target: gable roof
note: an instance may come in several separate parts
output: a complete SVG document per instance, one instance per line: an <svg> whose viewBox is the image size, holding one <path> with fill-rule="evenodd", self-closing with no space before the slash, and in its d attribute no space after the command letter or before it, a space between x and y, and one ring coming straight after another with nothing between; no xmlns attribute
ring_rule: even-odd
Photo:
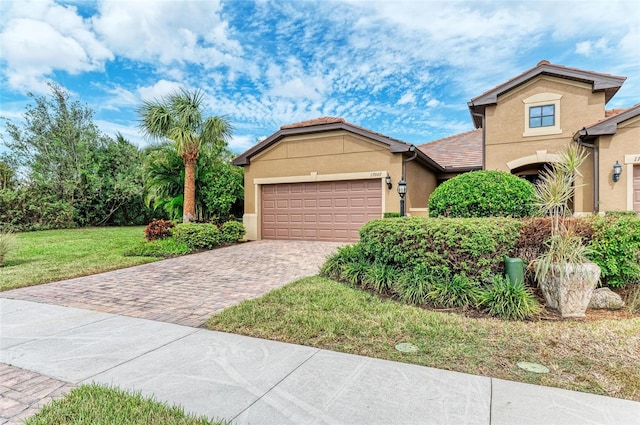
<svg viewBox="0 0 640 425"><path fill-rule="evenodd" d="M591 84L593 92L603 91L605 94L605 103L607 103L618 91L626 79L626 77L611 75L551 64L549 61L544 60L539 62L536 66L480 95L471 99L468 105L475 127L478 128L482 127L482 119L486 106L496 104L499 96L515 88L540 75L547 75Z"/></svg>
<svg viewBox="0 0 640 425"><path fill-rule="evenodd" d="M464 171L482 169L482 129L476 129L423 144L417 146L420 150L433 159L444 168L445 171Z"/></svg>
<svg viewBox="0 0 640 425"><path fill-rule="evenodd" d="M620 110L615 110L607 111L609 116L602 120L591 125L587 126L580 130L574 135L574 139L576 139L580 136L584 140L589 139L593 139L598 136L603 135L611 135L616 133L618 124L640 115L640 103L639 103L629 108Z"/></svg>
<svg viewBox="0 0 640 425"><path fill-rule="evenodd" d="M430 168L437 171L443 171L441 166L413 145L349 123L342 118L334 117L322 117L314 119L296 123L281 126L278 131L265 139L232 160L234 165L243 166L250 164L251 157L263 151L287 136L308 134L340 130L344 130L353 134L368 138L384 144L388 146L391 153L408 153L417 152L417 159Z"/></svg>

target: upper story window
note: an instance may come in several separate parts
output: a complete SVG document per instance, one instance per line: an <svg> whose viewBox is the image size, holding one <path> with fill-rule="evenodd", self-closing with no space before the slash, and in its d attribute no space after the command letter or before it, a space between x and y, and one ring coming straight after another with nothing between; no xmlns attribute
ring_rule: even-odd
<svg viewBox="0 0 640 425"><path fill-rule="evenodd" d="M539 136L561 134L562 130L560 126L561 118L561 113L560 108L562 95L555 93L539 93L523 100L524 108L524 126L523 137Z"/></svg>
<svg viewBox="0 0 640 425"><path fill-rule="evenodd" d="M543 106L533 106L529 108L529 128L546 127L550 127L555 125L555 105L545 105Z"/></svg>

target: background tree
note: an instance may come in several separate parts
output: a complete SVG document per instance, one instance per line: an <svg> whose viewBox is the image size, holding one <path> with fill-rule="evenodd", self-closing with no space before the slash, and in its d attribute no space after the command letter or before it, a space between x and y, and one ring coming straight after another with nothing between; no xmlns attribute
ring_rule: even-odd
<svg viewBox="0 0 640 425"><path fill-rule="evenodd" d="M7 140L3 137L4 144L9 148L10 156L20 167L20 181L8 180L11 184L0 190L0 227L11 227L23 230L109 224L142 224L149 214L143 203L143 187L141 161L139 149L120 135L114 140L103 134L93 122L93 111L78 101L73 100L65 89L54 83L49 83L51 91L49 96L36 97L29 92L35 103L28 105L22 123L5 122ZM124 222L119 220L140 220ZM13 166L14 176L17 168Z"/></svg>
<svg viewBox="0 0 640 425"><path fill-rule="evenodd" d="M196 216L196 163L202 147L208 145L217 146L224 146L231 135L232 129L226 118L217 116L204 118L201 111L204 95L202 91L198 90L191 92L183 89L158 101L143 103L139 110L141 120L140 127L146 135L152 138L161 140L166 139L173 141L176 150L182 159L185 173L183 194L184 198L183 211L183 222L195 221Z"/></svg>

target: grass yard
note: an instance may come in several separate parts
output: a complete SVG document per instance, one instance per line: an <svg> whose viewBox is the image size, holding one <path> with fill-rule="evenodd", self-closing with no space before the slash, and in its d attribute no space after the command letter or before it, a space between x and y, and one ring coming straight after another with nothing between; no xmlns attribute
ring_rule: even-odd
<svg viewBox="0 0 640 425"><path fill-rule="evenodd" d="M92 424L115 425L127 424L136 425L163 424L174 425L220 425L229 423L224 421L210 420L204 417L197 417L185 414L182 408L175 406L171 406L143 397L139 394L91 384L79 387L73 390L62 399L56 400L47 405L35 415L25 420L25 425L69 425Z"/></svg>
<svg viewBox="0 0 640 425"><path fill-rule="evenodd" d="M55 230L17 233L17 247L6 256L5 267L0 267L0 291L76 277L132 266L158 260L151 257L124 257L123 253L144 239L144 227L108 227Z"/></svg>
<svg viewBox="0 0 640 425"><path fill-rule="evenodd" d="M322 277L312 277L302 279L256 299L246 301L211 318L205 325L210 329L311 346L332 350L462 372L599 394L640 401L640 318L624 320L507 322L495 319L471 318L451 313L430 311L381 298ZM540 362L550 369L550 374L540 375L520 370L516 365L518 361ZM395 345L403 341L419 346L419 353L401 353L394 349Z"/></svg>

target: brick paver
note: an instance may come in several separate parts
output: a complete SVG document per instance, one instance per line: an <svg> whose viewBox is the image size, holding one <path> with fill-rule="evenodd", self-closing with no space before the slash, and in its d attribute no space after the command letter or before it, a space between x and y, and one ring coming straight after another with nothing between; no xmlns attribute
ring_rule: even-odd
<svg viewBox="0 0 640 425"><path fill-rule="evenodd" d="M2 292L0 297L25 300L87 309L196 327L200 326L213 314L247 299L254 298L301 277L316 274L327 256L335 251L341 243L305 241L263 241L252 242L95 275Z"/></svg>
<svg viewBox="0 0 640 425"><path fill-rule="evenodd" d="M76 386L75 385L44 376L37 373L0 363L0 424L21 424L29 416L34 414L53 399L60 398Z"/></svg>

